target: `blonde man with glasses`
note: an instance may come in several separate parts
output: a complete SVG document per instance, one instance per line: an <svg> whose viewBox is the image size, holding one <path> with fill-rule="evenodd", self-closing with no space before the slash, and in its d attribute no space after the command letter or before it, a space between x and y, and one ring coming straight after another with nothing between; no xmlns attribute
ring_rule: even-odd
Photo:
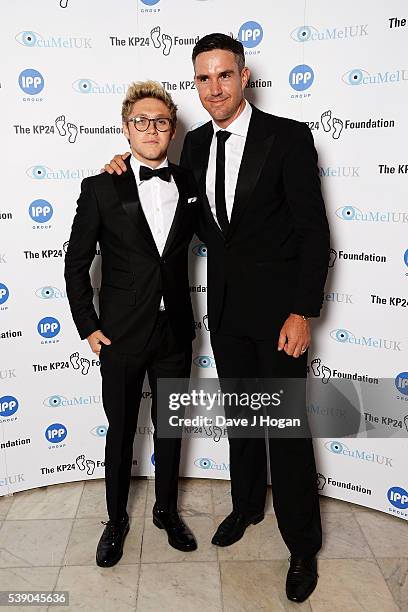
<svg viewBox="0 0 408 612"><path fill-rule="evenodd" d="M197 196L191 174L168 161L167 151L176 129L177 109L170 96L158 82L146 81L131 84L122 106L123 131L130 145L131 155L126 161L128 171L120 176L106 173L84 179L65 260L65 274L68 297L73 318L81 339L87 339L92 350L100 358L104 409L109 423L105 451L106 500L109 518L97 548L96 561L100 567L114 566L122 556L124 541L129 528L129 519L126 509L130 483L134 439L144 378L147 373L152 392L151 414L154 427L155 479L156 502L153 508L153 523L166 531L170 545L181 551L191 551L198 548L194 537L177 513L177 493L181 437L165 438L157 436L157 421L161 409L157 399L157 380L161 378L184 379L189 377L191 364L191 343L195 334L188 279L188 248L195 226ZM93 292L89 274L97 242L100 246L102 259L102 277L99 317L93 305Z"/></svg>

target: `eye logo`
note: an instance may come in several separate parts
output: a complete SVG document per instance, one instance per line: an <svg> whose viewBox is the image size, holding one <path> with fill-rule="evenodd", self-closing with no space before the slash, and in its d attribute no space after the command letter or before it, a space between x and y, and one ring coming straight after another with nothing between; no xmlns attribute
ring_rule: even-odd
<svg viewBox="0 0 408 612"><path fill-rule="evenodd" d="M297 28L292 31L290 35L293 40L297 42L302 42L300 43L306 42L310 40L313 34L318 34L317 30L310 26L304 25Z"/></svg>
<svg viewBox="0 0 408 612"><path fill-rule="evenodd" d="M352 69L345 73L342 77L343 82L349 85L359 85L363 82L364 78L365 78L370 76L368 72L364 70L360 69Z"/></svg>
<svg viewBox="0 0 408 612"><path fill-rule="evenodd" d="M5 284L1 283L0 284L0 305L4 304L7 301L9 297L9 290Z"/></svg>
<svg viewBox="0 0 408 612"><path fill-rule="evenodd" d="M341 343L345 343L350 341L351 339L355 339L355 336L349 331L345 329L335 329L330 332L330 334L331 338Z"/></svg>
<svg viewBox="0 0 408 612"><path fill-rule="evenodd" d="M242 43L245 48L253 48L259 45L263 38L263 31L262 27L258 22L252 21L248 21L240 26L238 36L238 40Z"/></svg>
<svg viewBox="0 0 408 612"><path fill-rule="evenodd" d="M325 444L325 448L331 452L335 454L341 454L346 450L348 450L347 446L340 442L336 441L331 441L326 443Z"/></svg>
<svg viewBox="0 0 408 612"><path fill-rule="evenodd" d="M207 248L205 244L203 243L201 243L196 245L192 248L192 252L197 256L202 257L207 257Z"/></svg>
<svg viewBox="0 0 408 612"><path fill-rule="evenodd" d="M47 201L42 199L37 199L29 204L29 214L32 220L38 223L46 223L52 218L53 214L53 208L51 204Z"/></svg>
<svg viewBox="0 0 408 612"><path fill-rule="evenodd" d="M6 418L15 414L19 407L19 402L14 396L10 396L6 396L0 397L0 417Z"/></svg>
<svg viewBox="0 0 408 612"><path fill-rule="evenodd" d="M37 330L40 335L45 338L52 338L58 335L60 331L61 327L59 322L56 318L52 317L45 317L40 320L37 326Z"/></svg>
<svg viewBox="0 0 408 612"><path fill-rule="evenodd" d="M40 298L45 299L51 299L57 297L57 293L59 293L59 290L54 287L46 286L36 290L35 295Z"/></svg>
<svg viewBox="0 0 408 612"><path fill-rule="evenodd" d="M23 92L29 95L38 95L43 90L45 83L44 79L40 72L34 69L26 69L19 74L18 82L20 87Z"/></svg>
<svg viewBox="0 0 408 612"><path fill-rule="evenodd" d="M390 488L387 493L387 497L390 503L395 507L399 509L408 509L408 493L405 489L401 487L396 486Z"/></svg>
<svg viewBox="0 0 408 612"><path fill-rule="evenodd" d="M65 397L57 395L53 395L43 400L43 405L47 407L57 408L63 405L68 400Z"/></svg>
<svg viewBox="0 0 408 612"><path fill-rule="evenodd" d="M359 216L361 217L362 213L359 209L350 205L346 205L346 206L341 207L335 211L337 216L341 219L349 221L358 220Z"/></svg>
<svg viewBox="0 0 408 612"><path fill-rule="evenodd" d="M86 94L93 93L93 89L99 85L94 81L89 79L77 79L77 80L73 82L72 86L75 91L79 93Z"/></svg>
<svg viewBox="0 0 408 612"><path fill-rule="evenodd" d="M399 392L405 395L408 395L408 372L401 372L396 376L395 381L395 385Z"/></svg>
<svg viewBox="0 0 408 612"><path fill-rule="evenodd" d="M39 180L41 180L47 178L47 174L51 171L50 168L41 165L37 165L31 167L27 169L26 174L30 177L28 178L33 178Z"/></svg>
<svg viewBox="0 0 408 612"><path fill-rule="evenodd" d="M47 427L45 431L45 437L47 441L56 444L62 442L66 437L68 432L66 426L60 423L54 423Z"/></svg>
<svg viewBox="0 0 408 612"><path fill-rule="evenodd" d="M100 425L91 429L90 432L93 435L99 437L106 437L108 429L109 428L105 425Z"/></svg>
<svg viewBox="0 0 408 612"><path fill-rule="evenodd" d="M214 463L212 459L206 458L199 458L194 461L194 465L202 469L207 470L211 469Z"/></svg>
<svg viewBox="0 0 408 612"><path fill-rule="evenodd" d="M20 44L28 47L32 47L36 46L38 40L42 38L42 36L32 31L22 31L16 35L15 40Z"/></svg>
<svg viewBox="0 0 408 612"><path fill-rule="evenodd" d="M312 68L305 64L294 66L289 75L289 83L292 88L296 91L303 91L309 88L313 84L314 78L314 73Z"/></svg>
<svg viewBox="0 0 408 612"><path fill-rule="evenodd" d="M193 363L199 367L204 368L206 368L215 367L215 363L214 359L208 356L199 356L194 359Z"/></svg>

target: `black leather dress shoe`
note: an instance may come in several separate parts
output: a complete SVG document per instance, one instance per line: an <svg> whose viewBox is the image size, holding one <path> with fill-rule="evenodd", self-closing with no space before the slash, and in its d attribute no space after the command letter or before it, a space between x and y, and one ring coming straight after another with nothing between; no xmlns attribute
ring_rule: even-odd
<svg viewBox="0 0 408 612"><path fill-rule="evenodd" d="M290 560L290 565L287 576L286 585L286 593L289 600L297 602L303 602L309 597L316 587L318 579L317 566L317 562L316 557L303 558L294 556L292 556Z"/></svg>
<svg viewBox="0 0 408 612"><path fill-rule="evenodd" d="M154 525L161 529L166 529L169 544L176 549L185 552L193 551L197 549L197 543L193 534L181 519L177 511L168 511L159 509L155 503L153 510L153 521Z"/></svg>
<svg viewBox="0 0 408 612"><path fill-rule="evenodd" d="M215 545L223 547L231 545L240 540L243 536L247 527L252 524L256 524L260 522L264 519L264 513L260 513L255 515L250 515L233 511L219 526L211 541Z"/></svg>
<svg viewBox="0 0 408 612"><path fill-rule="evenodd" d="M123 552L123 547L125 538L129 530L129 518L127 514L119 521L115 521L101 522L106 526L100 539L97 547L96 556L96 562L99 567L110 567L116 564L122 556Z"/></svg>

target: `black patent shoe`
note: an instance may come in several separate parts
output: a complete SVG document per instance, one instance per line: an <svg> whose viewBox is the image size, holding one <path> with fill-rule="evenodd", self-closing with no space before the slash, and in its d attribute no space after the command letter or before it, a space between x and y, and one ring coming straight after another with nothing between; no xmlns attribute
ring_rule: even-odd
<svg viewBox="0 0 408 612"><path fill-rule="evenodd" d="M169 544L176 549L185 552L193 551L197 549L197 543L194 536L190 530L182 520L176 510L172 511L160 510L155 503L153 510L153 522L155 526L166 531Z"/></svg>
<svg viewBox="0 0 408 612"><path fill-rule="evenodd" d="M240 540L243 536L247 527L252 524L256 524L260 522L264 519L264 514L263 512L253 515L246 514L240 512L234 511L226 517L219 526L211 541L215 545L222 547L228 546Z"/></svg>
<svg viewBox="0 0 408 612"><path fill-rule="evenodd" d="M318 579L317 566L317 562L316 557L301 558L303 557L292 556L290 559L290 565L287 576L286 585L286 593L289 600L301 603L309 597L316 587Z"/></svg>
<svg viewBox="0 0 408 612"><path fill-rule="evenodd" d="M129 530L129 518L127 514L119 521L115 521L101 522L106 526L100 539L97 547L96 556L96 562L99 567L110 567L116 564L120 559L122 557L125 538Z"/></svg>

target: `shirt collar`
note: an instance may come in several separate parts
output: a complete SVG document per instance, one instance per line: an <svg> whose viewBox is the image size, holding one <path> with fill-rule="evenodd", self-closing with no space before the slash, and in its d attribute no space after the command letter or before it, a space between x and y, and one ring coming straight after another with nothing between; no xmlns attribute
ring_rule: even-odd
<svg viewBox="0 0 408 612"><path fill-rule="evenodd" d="M141 185L144 181L141 181L139 177L140 177L140 167L143 165L153 169L149 164L140 162L134 155L131 155L130 164L134 174L136 180L137 186ZM166 158L156 169L167 167L169 164L168 159L166 156Z"/></svg>
<svg viewBox="0 0 408 612"><path fill-rule="evenodd" d="M252 108L250 104L245 100L245 106L243 110L239 116L225 129L232 134L240 136L246 138L247 134L252 113ZM213 121L211 122L213 123L214 135L218 131L222 129Z"/></svg>

